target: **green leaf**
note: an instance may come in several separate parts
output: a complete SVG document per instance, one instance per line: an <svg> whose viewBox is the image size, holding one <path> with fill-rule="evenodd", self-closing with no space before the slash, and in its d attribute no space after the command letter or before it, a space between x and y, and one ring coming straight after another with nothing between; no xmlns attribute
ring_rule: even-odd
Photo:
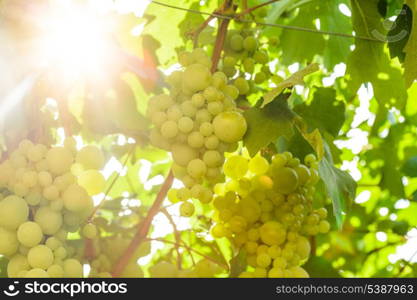
<svg viewBox="0 0 417 300"><path fill-rule="evenodd" d="M251 156L253 156L262 148L267 146L272 142L276 141L281 136L285 136L288 140L293 134L293 126L292 121L294 116L293 112L289 109L287 101L289 94L281 94L277 99L263 108L255 107L248 110L244 113L248 126L248 130L244 137L243 141Z"/></svg>
<svg viewBox="0 0 417 300"><path fill-rule="evenodd" d="M399 57L400 61L404 61L405 55L404 49L409 39L410 34L412 29L412 21L413 15L411 10L409 6L405 5L401 11L394 22L392 27L387 36L390 41L388 45L390 52L391 58Z"/></svg>
<svg viewBox="0 0 417 300"><path fill-rule="evenodd" d="M381 105L387 105L402 108L405 104L407 97L404 80L400 71L397 67L393 67L388 55L385 50L384 42L372 41L356 39L355 44L355 49L348 58L347 67L347 72L350 76L349 85L349 89L352 94L355 94L362 84L368 82L372 83L375 97ZM366 1L352 0L352 10L353 28L358 36L363 36L383 41L386 35L381 17L377 10L377 6L378 0L368 0Z"/></svg>
<svg viewBox="0 0 417 300"><path fill-rule="evenodd" d="M284 64L289 65L298 62L302 63L311 62L316 55L323 52L325 48L325 42L324 35L309 32L294 30L288 30L283 30L280 38L281 44L285 46L282 56L282 60ZM300 27L313 30L317 30L315 23L315 21L318 17L320 8L317 4L316 0L300 6L298 14L294 19L290 21L288 25Z"/></svg>
<svg viewBox="0 0 417 300"><path fill-rule="evenodd" d="M406 86L409 87L417 77L417 67L416 63L417 59L417 2L414 0L407 0L406 2L411 9L413 15L412 20L413 18L412 30L410 34L410 37L404 49L406 53L404 63L405 75L404 73L405 78Z"/></svg>
<svg viewBox="0 0 417 300"><path fill-rule="evenodd" d="M246 270L247 264L246 259L246 255L244 251L239 251L239 253L234 257L230 260L230 272L229 277L231 278L235 278L239 276L242 272Z"/></svg>
<svg viewBox="0 0 417 300"><path fill-rule="evenodd" d="M336 91L332 88L318 88L314 94L312 102L308 105L304 103L295 107L295 111L312 127L318 128L322 132L329 132L333 137L337 136L345 120L345 106L343 102L336 100Z"/></svg>
<svg viewBox="0 0 417 300"><path fill-rule="evenodd" d="M324 258L315 256L309 259L303 266L303 267L309 274L311 278L339 278L341 277L337 270L333 268L332 263Z"/></svg>
<svg viewBox="0 0 417 300"><path fill-rule="evenodd" d="M356 183L350 175L346 172L342 171L337 168L333 166L333 158L331 157L330 150L327 144L325 145L326 156L320 161L319 166L319 173L321 178L325 184L328 196L332 199L334 213L336 220L336 222L339 227L342 225L344 216L348 207L355 197L356 191Z"/></svg>
<svg viewBox="0 0 417 300"><path fill-rule="evenodd" d="M264 99L262 104L261 107L264 107L275 99L287 88L288 88L292 87L296 85L300 85L304 84L304 77L319 70L319 65L317 64L311 64L304 68L305 69L300 70L293 74L287 79L279 83L276 88L275 88L264 95Z"/></svg>
<svg viewBox="0 0 417 300"><path fill-rule="evenodd" d="M417 156L413 156L415 157L412 157L405 162L402 168L403 173L408 176L411 177L417 177Z"/></svg>

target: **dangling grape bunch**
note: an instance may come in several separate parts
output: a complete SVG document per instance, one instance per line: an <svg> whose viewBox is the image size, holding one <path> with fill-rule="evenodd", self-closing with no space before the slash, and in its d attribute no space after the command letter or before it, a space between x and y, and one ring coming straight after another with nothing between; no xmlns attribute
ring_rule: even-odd
<svg viewBox="0 0 417 300"><path fill-rule="evenodd" d="M330 225L326 220L327 212L325 208L313 209L313 201L315 186L319 179L318 170L318 164L314 155L308 155L305 160L305 165L300 163L299 159L292 157L290 152L274 155L271 163L259 155L249 159L245 156L235 155L228 158L224 165L224 173L228 177L226 183L218 184L215 188L216 196L213 202L215 209L214 219L216 223L211 230L212 236L216 238L228 238L242 251L246 254L248 269L239 276L243 277L308 277L307 273L301 266L309 257L311 246L307 237L328 232Z"/></svg>
<svg viewBox="0 0 417 300"><path fill-rule="evenodd" d="M184 183L185 188L170 191L169 197L171 201L187 201L190 197L198 199L203 203L211 202L212 196L211 187L222 179L221 169L224 159L224 152L236 150L237 142L241 140L247 129L246 121L236 107L234 100L238 97L239 91L234 85L229 85L225 74L221 72L211 73L209 68L211 61L203 49L196 49L192 52L184 52L179 55L179 61L184 68L180 71L174 71L167 80L171 87L169 93L155 96L150 100L147 113L154 126L150 136L151 144L171 152L174 161L173 168L174 175ZM191 202L183 202L180 209L182 215L189 216L193 214L195 208Z"/></svg>
<svg viewBox="0 0 417 300"><path fill-rule="evenodd" d="M105 162L102 152L95 146L86 146L77 152L74 139L68 138L65 142L65 146L49 148L42 144L34 144L28 140L23 140L17 149L4 161L0 165L0 254L7 256L10 260L7 267L8 277L83 277L83 270L81 262L75 258L75 249L67 243L68 232L76 232L80 230L91 237L91 224L85 224L93 209L92 195L102 192L105 182L104 178L98 170L102 168ZM74 165L78 171L76 177L71 171Z"/></svg>

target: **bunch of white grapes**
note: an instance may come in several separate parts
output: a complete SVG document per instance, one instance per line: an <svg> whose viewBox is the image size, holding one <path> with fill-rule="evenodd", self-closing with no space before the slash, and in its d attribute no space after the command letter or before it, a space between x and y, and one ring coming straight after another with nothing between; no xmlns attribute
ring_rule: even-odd
<svg viewBox="0 0 417 300"><path fill-rule="evenodd" d="M271 79L276 83L280 82L283 79L276 75L273 76L269 66L270 59L267 50L260 42L262 39L258 32L252 28L243 28L240 30L230 30L227 35L225 47L225 52L222 58L221 65L222 70L229 78L233 79L234 85L238 88L241 95L247 95L251 93L253 89L253 84L258 85L268 81ZM272 44L274 40L272 38L268 40L268 44Z"/></svg>
<svg viewBox="0 0 417 300"><path fill-rule="evenodd" d="M171 152L174 161L173 168L174 175L184 183L185 188L170 191L170 201L184 201L180 208L181 216L191 216L195 210L192 202L186 202L191 198L199 199L203 204L212 201L212 185L222 180L222 167L224 160L224 151L234 151L247 130L247 125L245 119L237 108L234 100L239 96L239 89L234 85L228 84L227 76L223 72L210 73L210 60L206 53L203 49L196 49L192 52L184 52L179 55L179 61L184 68L180 71L174 71L167 80L171 87L169 93L155 96L149 102L147 114L154 126L150 135L150 140L153 145Z"/></svg>
<svg viewBox="0 0 417 300"><path fill-rule="evenodd" d="M224 165L224 173L228 177L227 182L215 185L215 191L217 195L213 201L215 212L213 218L216 223L211 229L211 233L214 238L221 238L225 237L231 240L240 250L245 252L248 266L247 271L241 273L239 277L308 277L307 272L300 266L308 259L311 249L308 237L328 232L330 228L329 222L325 220L328 211L324 208L313 209L313 201L315 186L319 179L318 170L318 163L314 155L308 155L305 159L305 166L298 158L294 158L290 152L275 154L271 162L259 155L250 159L243 155L234 155L228 158Z"/></svg>
<svg viewBox="0 0 417 300"><path fill-rule="evenodd" d="M91 196L103 191L105 183L103 176L99 171L104 165L105 159L100 149L95 146L86 146L77 152L75 140L67 137L63 147L48 147L42 144L34 144L28 140L23 140L15 151L11 153L0 165L0 254L10 258L7 268L8 277L83 277L83 270L81 262L75 258L76 249L68 245L68 233L80 231L81 235L86 238L93 238L97 231L94 225L86 222L94 207Z"/></svg>

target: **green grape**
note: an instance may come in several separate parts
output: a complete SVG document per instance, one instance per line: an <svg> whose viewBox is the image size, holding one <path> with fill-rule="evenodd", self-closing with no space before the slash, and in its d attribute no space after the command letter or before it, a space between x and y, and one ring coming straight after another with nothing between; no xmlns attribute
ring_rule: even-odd
<svg viewBox="0 0 417 300"><path fill-rule="evenodd" d="M200 108L204 106L206 98L205 100L204 96L200 93L196 93L198 94L194 94L191 98L191 101L193 105L197 108Z"/></svg>
<svg viewBox="0 0 417 300"><path fill-rule="evenodd" d="M35 268L46 269L51 265L52 265L54 258L53 253L51 249L44 245L39 245L30 249L27 256L28 262L31 267Z"/></svg>
<svg viewBox="0 0 417 300"><path fill-rule="evenodd" d="M319 232L322 233L327 233L330 229L330 223L328 221L324 220L322 220L321 222L320 220L319 227Z"/></svg>
<svg viewBox="0 0 417 300"><path fill-rule="evenodd" d="M181 65L185 67L191 65L194 61L194 60L191 53L185 51L178 54L178 60Z"/></svg>
<svg viewBox="0 0 417 300"><path fill-rule="evenodd" d="M189 217L193 215L195 210L193 203L189 202L183 202L180 207L180 215L184 217Z"/></svg>
<svg viewBox="0 0 417 300"><path fill-rule="evenodd" d="M17 196L12 195L7 197L0 201L0 225L8 229L12 229L13 230L19 227L19 225L26 221L29 215L29 207L24 199Z"/></svg>
<svg viewBox="0 0 417 300"><path fill-rule="evenodd" d="M213 132L213 126L212 124L208 122L205 122L200 125L199 132L205 137L211 136Z"/></svg>
<svg viewBox="0 0 417 300"><path fill-rule="evenodd" d="M52 148L47 152L46 156L46 160L48 165L49 170L55 175L60 175L68 171L69 171L70 168L74 160L74 158L71 151L66 148L62 147L54 147L56 148Z"/></svg>
<svg viewBox="0 0 417 300"><path fill-rule="evenodd" d="M282 168L275 169L273 170L273 174L275 179L274 182L274 186L276 190L284 194L289 194L297 189L299 182L298 176L294 169L286 167L282 167Z"/></svg>
<svg viewBox="0 0 417 300"><path fill-rule="evenodd" d="M48 207L40 207L37 211L34 218L36 223L41 227L43 233L48 235L52 235L56 233L60 228L62 226L63 220L62 216L60 213L53 210Z"/></svg>
<svg viewBox="0 0 417 300"><path fill-rule="evenodd" d="M282 244L285 240L286 236L286 232L284 228L279 222L273 221L269 221L262 225L259 230L261 239L264 243L271 246L274 245L278 245Z"/></svg>
<svg viewBox="0 0 417 300"><path fill-rule="evenodd" d="M200 178L204 176L206 174L207 170L206 164L201 160L199 159L194 159L190 161L187 166L187 171L190 176L194 178Z"/></svg>
<svg viewBox="0 0 417 300"><path fill-rule="evenodd" d="M173 159L178 165L183 166L187 166L190 161L198 157L198 152L194 149L187 145L181 144L175 144L173 145L172 146L172 153Z"/></svg>
<svg viewBox="0 0 417 300"><path fill-rule="evenodd" d="M83 271L82 266L79 261L78 261L75 259L67 259L63 262L63 266L64 272L65 277L74 278L79 278L83 277Z"/></svg>
<svg viewBox="0 0 417 300"><path fill-rule="evenodd" d="M250 160L249 163L248 167L249 171L257 175L265 174L268 170L269 168L269 164L267 160L261 156L259 155L257 155Z"/></svg>
<svg viewBox="0 0 417 300"><path fill-rule="evenodd" d="M256 260L258 267L265 268L269 267L272 261L270 256L266 253L260 253L259 255L258 253Z"/></svg>
<svg viewBox="0 0 417 300"><path fill-rule="evenodd" d="M224 67L228 68L235 67L237 61L235 57L230 56L226 56L223 60L223 63Z"/></svg>
<svg viewBox="0 0 417 300"><path fill-rule="evenodd" d="M174 103L173 99L168 95L163 94L158 96L158 105L161 110L165 110L172 106Z"/></svg>
<svg viewBox="0 0 417 300"><path fill-rule="evenodd" d="M75 212L79 212L88 210L92 205L92 200L89 196L85 189L80 186L76 184L71 184L62 194L62 200L64 201L64 205L67 210Z"/></svg>
<svg viewBox="0 0 417 300"><path fill-rule="evenodd" d="M232 50L237 51L241 51L243 48L244 41L243 37L239 34L234 34L230 39L230 46Z"/></svg>
<svg viewBox="0 0 417 300"><path fill-rule="evenodd" d="M216 224L211 230L211 235L215 238L221 238L225 236L226 234L226 232L224 226L220 224Z"/></svg>
<svg viewBox="0 0 417 300"><path fill-rule="evenodd" d="M296 278L309 278L309 275L302 267L296 266L289 269L290 275L289 277Z"/></svg>
<svg viewBox="0 0 417 300"><path fill-rule="evenodd" d="M294 168L298 176L300 185L302 186L306 184L309 180L311 176L311 174L309 170L306 166L302 165L299 165Z"/></svg>
<svg viewBox="0 0 417 300"><path fill-rule="evenodd" d="M229 177L234 179L238 179L244 177L248 169L248 161L244 158L240 156L230 156L226 161L224 165L224 171L225 175Z"/></svg>
<svg viewBox="0 0 417 300"><path fill-rule="evenodd" d="M209 122L212 120L212 116L208 110L206 109L202 109L198 110L195 117L196 121L200 123Z"/></svg>
<svg viewBox="0 0 417 300"><path fill-rule="evenodd" d="M181 109L184 115L189 117L193 117L196 115L197 111L196 107L193 104L191 100L188 100L181 103Z"/></svg>
<svg viewBox="0 0 417 300"><path fill-rule="evenodd" d="M15 230L9 230L2 227L0 227L0 254L6 256L10 257L11 256L18 251L19 244Z"/></svg>
<svg viewBox="0 0 417 300"><path fill-rule="evenodd" d="M240 77L238 77L234 82L234 86L239 90L239 94L241 95L245 95L249 93L250 89L249 83L244 78Z"/></svg>
<svg viewBox="0 0 417 300"><path fill-rule="evenodd" d="M27 151L26 155L29 160L30 161L34 162L38 162L42 160L45 156L47 151L47 149L44 145L40 144L38 144L31 147L27 150Z"/></svg>
<svg viewBox="0 0 417 300"><path fill-rule="evenodd" d="M64 277L64 270L62 266L56 264L52 264L47 270L47 272L50 278L60 278Z"/></svg>
<svg viewBox="0 0 417 300"><path fill-rule="evenodd" d="M253 36L249 36L244 39L243 44L244 49L249 52L252 52L256 50L258 46L256 38Z"/></svg>
<svg viewBox="0 0 417 300"><path fill-rule="evenodd" d="M48 278L50 277L48 273L44 270L40 268L35 268L26 272L24 276L26 278Z"/></svg>
<svg viewBox="0 0 417 300"><path fill-rule="evenodd" d="M105 158L103 154L99 148L95 146L91 145L89 145L84 147L77 153L75 161L80 164L84 166L85 169L94 169L99 170L103 168L105 163Z"/></svg>
<svg viewBox="0 0 417 300"><path fill-rule="evenodd" d="M7 274L9 278L14 278L18 277L20 272L23 271L28 271L30 267L26 256L19 254L15 254L9 261L7 265Z"/></svg>
<svg viewBox="0 0 417 300"><path fill-rule="evenodd" d="M223 111L224 109L223 104L220 102L210 102L212 103L208 103L207 107L209 112L213 115L217 115Z"/></svg>
<svg viewBox="0 0 417 300"><path fill-rule="evenodd" d="M185 91L191 91L192 93L200 91L204 89L209 86L211 80L211 76L209 68L203 65L199 64L194 64L187 66L184 72L183 76L184 80L182 82L182 89Z"/></svg>
<svg viewBox="0 0 417 300"><path fill-rule="evenodd" d="M256 62L260 64L264 64L268 63L269 57L268 59L268 55L265 51L259 50L257 51L256 51L253 57Z"/></svg>
<svg viewBox="0 0 417 300"><path fill-rule="evenodd" d="M176 122L174 121L166 121L161 127L161 134L163 137L168 139L173 138L178 134L178 127Z"/></svg>
<svg viewBox="0 0 417 300"><path fill-rule="evenodd" d="M29 221L20 225L17 231L17 237L19 242L23 245L30 248L35 246L39 244L41 241L43 237L42 229L41 228L38 224L34 222Z"/></svg>
<svg viewBox="0 0 417 300"><path fill-rule="evenodd" d="M183 117L178 120L178 128L181 132L186 133L188 133L192 131L194 127L194 122L191 118L187 117Z"/></svg>
<svg viewBox="0 0 417 300"><path fill-rule="evenodd" d="M194 148L201 148L204 144L204 137L200 132L197 131L191 132L188 137L188 145Z"/></svg>
<svg viewBox="0 0 417 300"><path fill-rule="evenodd" d="M247 57L249 58L245 58L243 62L243 66L245 71L252 74L254 72L255 68L255 63L254 59Z"/></svg>
<svg viewBox="0 0 417 300"><path fill-rule="evenodd" d="M51 237L50 237L46 240L45 245L52 250L54 250L61 246L62 245L61 241L57 238L53 236Z"/></svg>
<svg viewBox="0 0 417 300"><path fill-rule="evenodd" d="M175 105L171 107L167 110L167 119L171 121L176 121L180 119L183 115L183 113L178 105Z"/></svg>
<svg viewBox="0 0 417 300"><path fill-rule="evenodd" d="M241 216L233 216L229 221L230 228L232 232L237 233L239 233L245 230L247 226L247 222L245 218Z"/></svg>
<svg viewBox="0 0 417 300"><path fill-rule="evenodd" d="M28 171L24 173L22 177L22 183L27 187L31 188L37 185L38 177L37 172L33 171Z"/></svg>
<svg viewBox="0 0 417 300"><path fill-rule="evenodd" d="M157 112L153 114L152 118L152 122L155 126L160 127L167 121L167 114L164 112Z"/></svg>
<svg viewBox="0 0 417 300"><path fill-rule="evenodd" d="M219 139L224 142L230 143L234 143L240 141L246 132L247 128L247 124L245 119L240 113L232 111L224 112L217 115L213 121L214 132Z"/></svg>
<svg viewBox="0 0 417 300"><path fill-rule="evenodd" d="M212 75L212 84L215 88L220 89L224 88L226 86L227 82L227 76L222 72L217 72Z"/></svg>
<svg viewBox="0 0 417 300"><path fill-rule="evenodd" d="M221 165L223 161L222 155L217 151L213 150L209 150L204 153L203 158L204 163L209 167L216 167Z"/></svg>
<svg viewBox="0 0 417 300"><path fill-rule="evenodd" d="M104 177L99 171L95 170L89 170L82 172L78 177L78 182L79 186L85 189L85 190L90 196L99 194L100 193L104 192L106 181Z"/></svg>
<svg viewBox="0 0 417 300"><path fill-rule="evenodd" d="M311 250L311 246L310 243L307 238L301 236L297 238L296 245L296 249L297 253L300 257L301 260L304 260L308 258L310 254Z"/></svg>
<svg viewBox="0 0 417 300"><path fill-rule="evenodd" d="M97 228L94 224L88 223L82 228L82 232L83 236L89 239L92 239L96 237L97 235Z"/></svg>
<svg viewBox="0 0 417 300"><path fill-rule="evenodd" d="M43 197L48 200L53 201L58 199L59 195L59 190L56 186L52 185L45 187L43 191Z"/></svg>
<svg viewBox="0 0 417 300"><path fill-rule="evenodd" d="M236 74L237 70L235 67L223 67L223 71L228 77L232 77Z"/></svg>
<svg viewBox="0 0 417 300"><path fill-rule="evenodd" d="M264 72L260 71L262 72L258 72L255 76L254 81L256 84L260 84L264 82L267 78L267 76Z"/></svg>
<svg viewBox="0 0 417 300"><path fill-rule="evenodd" d="M228 95L231 99L236 100L238 98L240 91L235 85L227 85L223 88L223 92Z"/></svg>
<svg viewBox="0 0 417 300"><path fill-rule="evenodd" d="M219 141L218 137L214 135L212 135L206 138L205 139L204 144L207 149L212 150L216 149L219 145L220 142Z"/></svg>

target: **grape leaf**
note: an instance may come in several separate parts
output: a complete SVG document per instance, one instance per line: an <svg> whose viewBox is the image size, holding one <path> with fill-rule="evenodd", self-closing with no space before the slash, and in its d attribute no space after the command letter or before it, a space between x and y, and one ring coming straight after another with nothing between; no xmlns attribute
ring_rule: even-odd
<svg viewBox="0 0 417 300"><path fill-rule="evenodd" d="M326 156L320 161L319 166L319 173L321 178L325 184L328 196L332 199L333 209L337 224L340 228L343 222L343 217L348 207L355 197L357 184L350 175L346 172L342 171L337 168L333 166L333 159L330 152L329 146L326 143L324 143Z"/></svg>
<svg viewBox="0 0 417 300"><path fill-rule="evenodd" d="M297 62L304 63L313 61L314 56L324 51L325 47L325 40L323 35L309 32L294 30L284 30L280 36L281 44L285 46L282 56L282 62L288 65ZM315 20L318 18L319 10L320 9L315 0L311 2L300 6L298 14L295 18L290 21L288 25L300 27L313 30L316 30Z"/></svg>
<svg viewBox="0 0 417 300"><path fill-rule="evenodd" d="M276 88L275 88L264 95L264 99L262 104L261 107L265 107L268 103L272 102L278 96L287 88L294 87L292 86L304 84L304 77L319 70L319 65L317 64L311 64L304 68L305 69L300 70L293 74L287 79L279 83Z"/></svg>
<svg viewBox="0 0 417 300"><path fill-rule="evenodd" d="M413 156L415 157L412 157L405 162L402 168L403 173L408 176L411 177L417 177L417 156Z"/></svg>
<svg viewBox="0 0 417 300"><path fill-rule="evenodd" d="M411 9L413 14L412 19L412 30L410 34L410 37L404 50L406 54L404 62L404 70L405 68L404 74L407 87L410 87L414 80L417 79L417 68L416 64L417 58L417 2L414 0L407 0L406 2Z"/></svg>
<svg viewBox="0 0 417 300"><path fill-rule="evenodd" d="M372 83L375 97L380 104L394 106L401 109L405 104L407 96L404 79L399 69L392 66L388 55L385 51L384 43L376 41L372 41L356 39L355 44L355 49L348 58L347 67L347 72L350 76L349 84L349 88L352 94L355 94L362 84L368 82ZM352 10L353 28L358 36L363 36L383 41L386 36L381 17L377 10L377 0L360 1L356 0L352 0Z"/></svg>
<svg viewBox="0 0 417 300"><path fill-rule="evenodd" d="M303 103L295 107L295 112L305 119L310 126L317 128L322 132L328 132L334 137L336 137L345 121L345 103L336 100L336 91L332 88L318 88L314 94L313 99L309 105Z"/></svg>
<svg viewBox="0 0 417 300"><path fill-rule="evenodd" d="M332 263L324 258L323 257L313 256L306 263L303 267L308 273L309 274L311 278L339 278L341 277L337 270L333 268Z"/></svg>
<svg viewBox="0 0 417 300"><path fill-rule="evenodd" d="M392 27L389 31L387 37L392 41L388 45L390 52L391 58L399 57L400 61L404 61L405 55L404 49L409 39L410 34L412 29L412 12L409 6L404 5L402 10L398 15L396 20L394 22Z"/></svg>
<svg viewBox="0 0 417 300"><path fill-rule="evenodd" d="M319 130L317 128L310 132L306 123L300 118L295 118L295 124L297 128L306 141L307 141L314 150L316 153L318 158L320 159L323 157L324 153L323 139L321 135Z"/></svg>
<svg viewBox="0 0 417 300"><path fill-rule="evenodd" d="M251 156L253 156L262 148L267 146L272 142L276 140L281 136L285 136L289 139L293 134L293 126L292 122L294 116L293 112L289 109L287 101L289 94L281 94L274 101L263 108L254 107L246 111L244 115L248 124L248 130L244 137L243 141Z"/></svg>

